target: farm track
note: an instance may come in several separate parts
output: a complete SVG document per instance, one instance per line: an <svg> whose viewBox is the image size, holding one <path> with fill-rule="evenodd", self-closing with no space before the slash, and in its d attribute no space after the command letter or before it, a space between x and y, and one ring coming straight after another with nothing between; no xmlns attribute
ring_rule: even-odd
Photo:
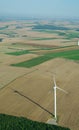
<svg viewBox="0 0 79 130"><path fill-rule="evenodd" d="M19 76L15 78L5 85L0 88L0 90L6 87L13 82L19 78L20 78L33 72L37 70L38 69L36 69L25 73L24 74Z"/></svg>

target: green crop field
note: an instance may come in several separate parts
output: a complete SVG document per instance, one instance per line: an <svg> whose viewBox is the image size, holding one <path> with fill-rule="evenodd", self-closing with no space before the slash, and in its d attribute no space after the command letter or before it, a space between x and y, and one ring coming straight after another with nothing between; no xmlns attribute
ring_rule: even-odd
<svg viewBox="0 0 79 130"><path fill-rule="evenodd" d="M11 38L16 36L18 34L16 33L12 31L10 31L6 32L8 31L3 32L5 31L0 31L0 34L3 34L9 36Z"/></svg>
<svg viewBox="0 0 79 130"><path fill-rule="evenodd" d="M64 39L70 39L68 40L75 38L79 38L79 31L78 33L79 30L78 29L74 29L62 26L48 25L36 24L38 25L34 25L32 29L34 31L42 32L46 33L50 33L60 35L58 36L63 36ZM73 30L73 31L72 32L72 30Z"/></svg>
<svg viewBox="0 0 79 130"><path fill-rule="evenodd" d="M64 27L60 26L52 25L48 25L36 24L38 25L34 25L32 29L35 30L39 30L43 29L50 30L70 30L70 28L66 27L62 26Z"/></svg>
<svg viewBox="0 0 79 130"><path fill-rule="evenodd" d="M34 58L30 60L22 62L16 64L12 64L12 66L24 67L28 67L29 68L40 64L46 61L50 60L54 58L60 57L69 59L74 60L79 60L79 50L68 50L70 51L57 52L45 54L45 55L37 57L38 58Z"/></svg>
<svg viewBox="0 0 79 130"><path fill-rule="evenodd" d="M47 33L56 34L59 36L63 36L64 39L70 39L68 40L75 38L79 38L79 32L74 30L73 32L69 32L66 30L65 30L61 32L57 30L52 30L42 29L38 29L35 31ZM58 38L53 38L56 39Z"/></svg>
<svg viewBox="0 0 79 130"><path fill-rule="evenodd" d="M3 27L0 27L0 30L4 30L8 28L10 26L7 25Z"/></svg>
<svg viewBox="0 0 79 130"><path fill-rule="evenodd" d="M0 42L2 42L3 38L0 38Z"/></svg>
<svg viewBox="0 0 79 130"><path fill-rule="evenodd" d="M69 128L61 127L59 126L46 124L41 122L40 123L35 121L30 120L22 117L18 117L2 114L0 114L0 130L71 130Z"/></svg>

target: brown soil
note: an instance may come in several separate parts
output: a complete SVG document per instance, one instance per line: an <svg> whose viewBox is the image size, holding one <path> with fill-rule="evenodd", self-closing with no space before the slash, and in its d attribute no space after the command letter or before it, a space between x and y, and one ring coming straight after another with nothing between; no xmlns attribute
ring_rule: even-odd
<svg viewBox="0 0 79 130"><path fill-rule="evenodd" d="M52 75L55 74L56 76L57 85L62 88L69 92L68 93L67 95L62 92L58 90L57 91L57 114L59 119L58 124L64 126L69 127L73 130L78 130L79 126L79 102L78 104L79 93L78 89L79 83L79 78L78 80L79 74L79 64L75 63L72 61L67 60L63 59L54 59L32 68L28 73L21 77L16 79L0 91L0 113L5 113L20 116L24 116L33 120L41 121L45 122L52 116L51 113L53 113L53 88L54 84L53 83L53 79Z"/></svg>
<svg viewBox="0 0 79 130"><path fill-rule="evenodd" d="M54 113L53 106L54 102L53 95L53 85L54 87L53 78L53 74L55 74L57 85L62 88L69 92L68 93L67 95L62 92L58 90L57 91L57 106L58 124L62 126L70 127L71 129L72 130L79 130L79 64L69 60L63 59L59 59L59 58L48 61L29 69L27 68L13 67L9 64L21 62L36 57L40 54L43 54L49 52L49 50L42 50L35 52L37 54L29 54L18 56L7 55L6 53L15 51L19 48L20 49L36 49L36 47L53 47L64 46L77 45L77 43L78 39L74 39L70 40L64 39L55 34L50 34L38 32L33 31L30 26L30 25L34 25L34 23L28 24L31 21L28 21L28 23L12 21L10 22L0 22L0 27L7 26L5 25L10 25L8 29L4 30L1 30L1 32L12 32L17 33L15 37L9 37L8 35L2 34L0 36L2 38L4 38L2 42L0 42L0 95L0 113L4 113L13 115L22 116L35 120L40 121L47 122L47 120L51 118L53 113ZM78 49L78 45L74 47L68 48L70 49L63 48L59 50L58 49L54 50L50 50L50 52L56 52L74 49ZM58 39L48 40L31 40L31 38L44 38L51 37L56 38ZM71 26L71 24L67 22L61 23L56 22L56 26L61 24L65 26L71 27L78 27L75 25ZM16 29L16 25L21 25L21 24L28 27L26 28L20 29ZM26 38L21 36L26 35ZM45 21L42 23L46 23Z"/></svg>

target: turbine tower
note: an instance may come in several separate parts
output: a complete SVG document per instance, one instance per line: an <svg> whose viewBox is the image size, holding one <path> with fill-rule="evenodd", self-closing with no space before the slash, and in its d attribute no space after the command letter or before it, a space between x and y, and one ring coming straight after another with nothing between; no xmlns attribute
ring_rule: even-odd
<svg viewBox="0 0 79 130"><path fill-rule="evenodd" d="M57 120L57 109L56 96L56 89L58 89L62 91L67 94L68 94L68 92L60 88L56 85L55 76L53 80L54 80L54 114L56 122Z"/></svg>

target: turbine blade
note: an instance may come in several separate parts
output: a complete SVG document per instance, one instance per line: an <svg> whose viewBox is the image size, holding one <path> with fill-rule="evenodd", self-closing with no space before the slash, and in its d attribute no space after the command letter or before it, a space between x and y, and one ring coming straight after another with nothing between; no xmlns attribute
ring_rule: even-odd
<svg viewBox="0 0 79 130"><path fill-rule="evenodd" d="M63 89L60 88L56 86L56 88L62 91L67 94L69 93Z"/></svg>
<svg viewBox="0 0 79 130"><path fill-rule="evenodd" d="M53 77L54 85L56 88L56 84L55 77Z"/></svg>

